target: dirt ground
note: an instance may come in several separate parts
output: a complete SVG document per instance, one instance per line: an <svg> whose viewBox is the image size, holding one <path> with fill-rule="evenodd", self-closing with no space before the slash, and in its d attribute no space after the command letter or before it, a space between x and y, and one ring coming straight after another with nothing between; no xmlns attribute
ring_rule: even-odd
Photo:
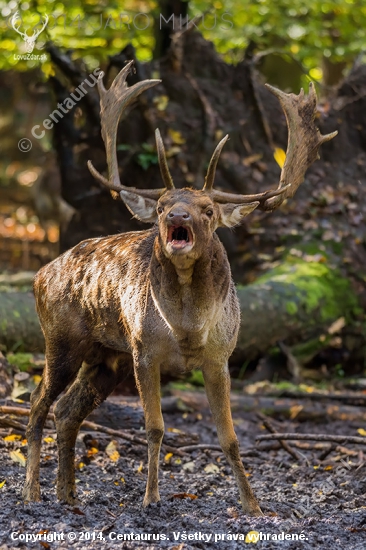
<svg viewBox="0 0 366 550"><path fill-rule="evenodd" d="M42 502L23 504L21 494L25 472L24 465L15 461L14 450L26 455L26 444L19 439L13 442L0 437L1 472L0 549L31 548L122 549L165 548L179 550L195 548L241 548L258 538L258 548L309 549L323 549L362 550L366 548L366 488L364 454L354 446L338 447L323 460L319 458L322 452L311 444L301 450L301 460L297 461L281 449L263 450L264 442L255 447L255 437L264 430L254 412L234 412L234 421L241 448L246 454L244 460L250 481L265 514L263 518L251 518L242 514L235 481L222 454L215 450L197 449L182 457L163 452L161 456L160 483L161 502L146 509L141 508L147 473L147 448L103 434L80 432L76 452L77 485L80 504L76 509L56 501L55 482L57 459L56 435L52 428L45 430L41 462ZM216 432L208 410L204 407L200 410L164 412L166 430L198 433L200 444L217 444ZM360 422L330 420L326 416L321 423L284 421L281 430L308 433L357 434ZM42 539L34 542L33 534ZM55 533L63 537L55 541Z"/></svg>

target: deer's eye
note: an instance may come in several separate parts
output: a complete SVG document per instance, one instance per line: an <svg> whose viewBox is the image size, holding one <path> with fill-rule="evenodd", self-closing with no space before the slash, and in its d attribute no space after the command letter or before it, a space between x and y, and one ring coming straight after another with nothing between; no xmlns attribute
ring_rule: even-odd
<svg viewBox="0 0 366 550"><path fill-rule="evenodd" d="M208 209L206 212L206 214L208 217L212 217L213 215L213 211L212 209Z"/></svg>
<svg viewBox="0 0 366 550"><path fill-rule="evenodd" d="M157 209L158 214L161 214L163 211L163 207L159 206Z"/></svg>

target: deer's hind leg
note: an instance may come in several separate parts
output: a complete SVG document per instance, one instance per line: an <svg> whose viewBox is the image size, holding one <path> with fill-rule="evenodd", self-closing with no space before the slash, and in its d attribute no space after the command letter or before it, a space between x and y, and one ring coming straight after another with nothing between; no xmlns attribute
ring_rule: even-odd
<svg viewBox="0 0 366 550"><path fill-rule="evenodd" d="M74 382L67 392L57 403L54 411L55 417L59 458L57 481L57 495L59 500L72 504L76 503L75 472L75 442L81 423L113 390L125 374L124 363L129 361L129 356L113 355L107 353L103 360L96 364L83 363L81 368Z"/></svg>
<svg viewBox="0 0 366 550"><path fill-rule="evenodd" d="M47 346L46 353L46 363L41 381L37 387L32 393L31 398L31 408L26 435L28 443L28 452L26 472L26 479L23 491L23 497L25 501L36 501L40 500L40 485L39 481L40 465L40 455L43 429L50 407L59 394L65 389L75 376L82 362L78 352L71 351L71 347L66 340L54 340L51 346Z"/></svg>

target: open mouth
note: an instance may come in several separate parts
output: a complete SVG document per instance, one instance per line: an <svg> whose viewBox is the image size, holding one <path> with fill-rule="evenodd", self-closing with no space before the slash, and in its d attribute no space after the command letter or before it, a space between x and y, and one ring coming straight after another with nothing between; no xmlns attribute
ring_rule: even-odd
<svg viewBox="0 0 366 550"><path fill-rule="evenodd" d="M168 228L168 234L167 243L170 243L174 249L181 249L193 244L193 239L191 231L188 227L180 226L172 226Z"/></svg>

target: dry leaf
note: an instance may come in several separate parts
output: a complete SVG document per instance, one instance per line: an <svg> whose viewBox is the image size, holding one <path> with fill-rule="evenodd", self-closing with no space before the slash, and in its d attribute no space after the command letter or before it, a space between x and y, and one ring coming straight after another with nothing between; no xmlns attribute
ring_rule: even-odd
<svg viewBox="0 0 366 550"><path fill-rule="evenodd" d="M184 433L184 432L178 429L174 428L168 428L167 431L171 433L175 433L180 434Z"/></svg>
<svg viewBox="0 0 366 550"><path fill-rule="evenodd" d="M167 453L164 458L164 461L168 463L172 457L173 455L173 453Z"/></svg>
<svg viewBox="0 0 366 550"><path fill-rule="evenodd" d="M95 447L91 447L91 448L87 450L87 457L90 457L98 453L100 451Z"/></svg>
<svg viewBox="0 0 366 550"><path fill-rule="evenodd" d="M5 480L1 482L0 483L0 489L3 487L6 482L6 480Z"/></svg>
<svg viewBox="0 0 366 550"><path fill-rule="evenodd" d="M26 464L26 459L22 452L19 450L11 450L9 454L11 459L15 462L17 462L23 466L24 468Z"/></svg>
<svg viewBox="0 0 366 550"><path fill-rule="evenodd" d="M259 539L259 532L255 531L252 531L248 532L245 539L245 543L257 543Z"/></svg>
<svg viewBox="0 0 366 550"><path fill-rule="evenodd" d="M139 473L141 473L143 469L143 462L141 461L139 466L136 471Z"/></svg>
<svg viewBox="0 0 366 550"><path fill-rule="evenodd" d="M183 465L183 470L186 471L193 473L195 470L195 463L192 461L188 462Z"/></svg>
<svg viewBox="0 0 366 550"><path fill-rule="evenodd" d="M3 436L4 441L14 441L21 440L23 436L15 434L12 434L4 437Z"/></svg>
<svg viewBox="0 0 366 550"><path fill-rule="evenodd" d="M206 466L205 466L204 470L205 472L210 474L211 473L218 473L219 471L219 467L216 465L212 463L211 463Z"/></svg>
<svg viewBox="0 0 366 550"><path fill-rule="evenodd" d="M358 428L360 429L357 429L357 432L362 436L366 436L366 430L362 428Z"/></svg>
<svg viewBox="0 0 366 550"><path fill-rule="evenodd" d="M303 405L295 405L290 407L290 419L293 420L294 420L303 409L304 408Z"/></svg>
<svg viewBox="0 0 366 550"><path fill-rule="evenodd" d="M85 467L85 463L81 462L79 462L77 467L78 467L79 470L81 470Z"/></svg>
<svg viewBox="0 0 366 550"><path fill-rule="evenodd" d="M112 440L107 446L105 450L106 453L112 461L116 462L120 457L120 455L117 449L117 445L116 441Z"/></svg>
<svg viewBox="0 0 366 550"><path fill-rule="evenodd" d="M183 493L177 493L172 495L172 498L177 498L182 499L189 498L192 500L199 498L197 497L199 496L189 493L185 493L185 492Z"/></svg>
<svg viewBox="0 0 366 550"><path fill-rule="evenodd" d="M172 130L174 129L170 128L168 129L168 133L174 144L180 145L186 143L186 141L184 137L182 136L181 132L177 130Z"/></svg>
<svg viewBox="0 0 366 550"><path fill-rule="evenodd" d="M53 438L50 436L46 437L45 436L44 441L47 443L51 443L55 442L54 438Z"/></svg>
<svg viewBox="0 0 366 550"><path fill-rule="evenodd" d="M284 165L286 157L286 154L284 150L280 148L275 148L274 153L273 155L275 160L280 167L282 169Z"/></svg>

